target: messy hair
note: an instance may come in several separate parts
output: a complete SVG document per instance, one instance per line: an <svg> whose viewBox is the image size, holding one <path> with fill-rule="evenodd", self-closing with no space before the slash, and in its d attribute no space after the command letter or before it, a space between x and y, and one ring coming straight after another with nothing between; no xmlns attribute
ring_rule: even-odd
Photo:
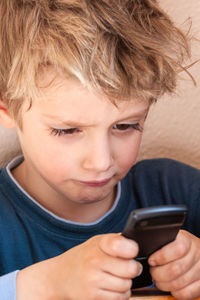
<svg viewBox="0 0 200 300"><path fill-rule="evenodd" d="M40 69L46 66L52 66L63 71L68 75L78 78L83 85L107 96L111 99L127 99L134 97L153 101L165 93L172 93L176 86L178 73L184 69L183 65L190 54L188 39L182 31L176 27L167 14L160 8L155 0L38 0L0 0L0 95L16 119L25 98L30 102L38 96L42 89L39 78Z"/></svg>

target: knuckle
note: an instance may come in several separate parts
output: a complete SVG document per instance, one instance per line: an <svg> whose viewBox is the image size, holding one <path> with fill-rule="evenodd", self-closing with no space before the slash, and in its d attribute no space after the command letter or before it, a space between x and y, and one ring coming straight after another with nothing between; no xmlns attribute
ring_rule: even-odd
<svg viewBox="0 0 200 300"><path fill-rule="evenodd" d="M120 243L119 239L115 238L116 239L111 239L110 243L110 247L113 253L117 253L119 248L120 248Z"/></svg>
<svg viewBox="0 0 200 300"><path fill-rule="evenodd" d="M96 268L101 265L102 265L102 258L98 255L94 256L96 255L91 255L93 256L90 256L87 258L86 265L91 268Z"/></svg>
<svg viewBox="0 0 200 300"><path fill-rule="evenodd" d="M87 282L89 286L97 287L99 285L100 277L99 279L99 274L96 272L89 272L91 273L88 277Z"/></svg>
<svg viewBox="0 0 200 300"><path fill-rule="evenodd" d="M125 283L124 281L123 283L119 284L117 288L116 286L116 292L121 293L125 293L130 290L131 286L131 284L127 282Z"/></svg>
<svg viewBox="0 0 200 300"><path fill-rule="evenodd" d="M127 275L131 278L135 278L133 277L138 276L139 271L140 273L141 268L140 264L134 260L129 260L127 264Z"/></svg>
<svg viewBox="0 0 200 300"><path fill-rule="evenodd" d="M180 243L177 244L175 249L176 253L179 257L183 257L187 252L188 251L188 247L187 247L186 243L182 243L184 242Z"/></svg>
<svg viewBox="0 0 200 300"><path fill-rule="evenodd" d="M181 263L177 262L173 262L170 269L170 273L174 279L175 276L175 278L178 277L183 274L183 267Z"/></svg>
<svg viewBox="0 0 200 300"><path fill-rule="evenodd" d="M125 292L130 290L132 285L132 280L125 280L124 285L123 283L124 287L123 291Z"/></svg>
<svg viewBox="0 0 200 300"><path fill-rule="evenodd" d="M119 281L116 289L117 290L119 291L117 292L124 293L125 293L130 290L130 289L132 285L132 280L124 279L123 278L119 284Z"/></svg>
<svg viewBox="0 0 200 300"><path fill-rule="evenodd" d="M104 235L100 241L100 247L105 251L111 253L117 253L120 246L120 241L119 236L116 236L112 234L106 234L108 235Z"/></svg>

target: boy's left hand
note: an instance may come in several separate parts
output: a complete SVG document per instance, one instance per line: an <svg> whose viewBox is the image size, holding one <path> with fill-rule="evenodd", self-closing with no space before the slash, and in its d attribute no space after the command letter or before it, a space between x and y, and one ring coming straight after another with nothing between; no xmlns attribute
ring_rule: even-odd
<svg viewBox="0 0 200 300"><path fill-rule="evenodd" d="M166 291L170 291L173 296L178 299L185 300L190 300L195 299L200 296L200 239L186 231L180 230L175 241L165 246L151 255L148 260L151 267L151 274L155 284L160 290Z"/></svg>

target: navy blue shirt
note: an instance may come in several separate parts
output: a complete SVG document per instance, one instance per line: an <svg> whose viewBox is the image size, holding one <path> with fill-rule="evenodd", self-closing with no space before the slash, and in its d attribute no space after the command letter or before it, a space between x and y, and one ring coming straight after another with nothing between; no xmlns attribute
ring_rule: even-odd
<svg viewBox="0 0 200 300"><path fill-rule="evenodd" d="M16 183L8 169L2 168L0 172L0 276L0 293L1 291L1 276L10 272L21 269L32 264L58 255L96 235L100 234L121 232L130 213L134 209L144 207L167 204L186 204L189 211L188 216L184 225L185 229L199 237L200 235L200 171L192 167L179 162L167 159L156 159L152 160L147 160L137 163L120 183L120 192L114 206L105 216L93 223L87 224L74 223L63 219L56 216L42 207L33 199Z"/></svg>

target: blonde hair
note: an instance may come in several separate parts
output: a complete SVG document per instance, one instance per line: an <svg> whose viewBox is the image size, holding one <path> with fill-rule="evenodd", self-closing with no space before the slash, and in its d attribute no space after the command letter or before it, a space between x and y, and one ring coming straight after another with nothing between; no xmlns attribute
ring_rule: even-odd
<svg viewBox="0 0 200 300"><path fill-rule="evenodd" d="M70 76L75 76L86 86L102 93L112 99L120 99L134 97L151 100L156 99L167 92L172 93L176 86L178 72L183 69L182 65L190 53L187 37L173 23L165 12L159 8L156 0L38 0L0 0L0 89L1 97L16 119L24 99L31 101L36 98L41 89L39 81L39 75L41 67L51 65L60 68Z"/></svg>

